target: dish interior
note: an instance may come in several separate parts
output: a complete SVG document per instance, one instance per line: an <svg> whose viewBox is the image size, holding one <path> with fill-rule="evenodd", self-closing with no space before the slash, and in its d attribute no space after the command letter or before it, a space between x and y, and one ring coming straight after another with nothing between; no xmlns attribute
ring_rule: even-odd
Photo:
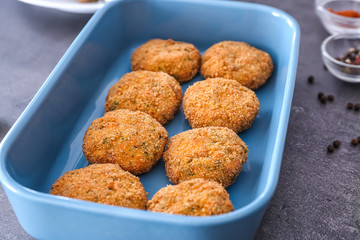
<svg viewBox="0 0 360 240"><path fill-rule="evenodd" d="M261 195L267 183L271 161L281 161L281 159L273 159L275 138L279 125L279 121L295 36L293 22L276 12L271 12L268 8L249 4L244 12L244 5L222 2L220 6L210 3L194 2L190 5L186 2L163 2L121 1L101 13L96 15L71 47L28 108L13 134L13 139L5 153L6 170L15 181L26 187L39 192L48 193L55 180L68 171L88 165L82 152L82 139L92 120L104 115L104 102L109 88L123 75L131 70L130 60L132 52L140 45L153 38L171 39L193 43L202 53L213 44L225 40L243 41L269 53L274 61L274 71L267 83L256 92L261 104L261 109L251 129L239 134L249 148L249 157L235 183L227 189L236 210L245 206ZM150 172L140 176L150 199L159 189L169 184L162 158ZM181 108L171 122L165 125L170 137L190 128ZM199 73L192 81L182 84L183 92L196 81L204 80ZM277 182L277 175L270 180ZM286 139L281 139L282 145Z"/></svg>

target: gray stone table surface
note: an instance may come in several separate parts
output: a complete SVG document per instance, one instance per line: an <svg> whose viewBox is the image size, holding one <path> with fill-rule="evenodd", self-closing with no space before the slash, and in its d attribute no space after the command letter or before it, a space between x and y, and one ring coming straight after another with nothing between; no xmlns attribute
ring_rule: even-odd
<svg viewBox="0 0 360 240"><path fill-rule="evenodd" d="M360 85L341 82L324 70L320 50L321 41L328 36L315 14L312 0L258 0L253 2L262 3L284 10L295 18L301 27L301 43L296 83L281 170L278 186L265 214L255 239L360 239L360 146L354 147L350 144L351 139L360 135L360 112L346 110L347 102L360 103ZM29 5L13 0L0 0L0 141L25 108L62 56L71 43L92 15L67 13ZM0 188L0 239L33 239L21 227L1 187ZM322 104L316 99L319 91L336 96L332 103ZM333 154L328 154L326 147L336 139L340 140L342 144ZM314 74L315 84L307 84L307 77Z"/></svg>

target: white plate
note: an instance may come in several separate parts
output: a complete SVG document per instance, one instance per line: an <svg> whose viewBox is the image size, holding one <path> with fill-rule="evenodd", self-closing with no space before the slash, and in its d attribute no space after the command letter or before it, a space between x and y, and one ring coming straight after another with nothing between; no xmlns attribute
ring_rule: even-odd
<svg viewBox="0 0 360 240"><path fill-rule="evenodd" d="M97 2L83 3L79 2L76 0L19 0L19 1L38 6L49 8L57 9L63 11L77 13L93 13L95 12L102 7L105 3L103 0L101 0Z"/></svg>

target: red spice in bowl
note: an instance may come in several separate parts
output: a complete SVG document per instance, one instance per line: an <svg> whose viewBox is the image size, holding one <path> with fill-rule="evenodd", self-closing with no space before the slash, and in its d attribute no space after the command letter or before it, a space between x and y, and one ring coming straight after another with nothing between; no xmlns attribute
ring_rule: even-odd
<svg viewBox="0 0 360 240"><path fill-rule="evenodd" d="M334 10L330 8L327 10L335 14L346 17L356 18L360 18L360 13L356 11L352 10L346 10L338 11L334 11Z"/></svg>

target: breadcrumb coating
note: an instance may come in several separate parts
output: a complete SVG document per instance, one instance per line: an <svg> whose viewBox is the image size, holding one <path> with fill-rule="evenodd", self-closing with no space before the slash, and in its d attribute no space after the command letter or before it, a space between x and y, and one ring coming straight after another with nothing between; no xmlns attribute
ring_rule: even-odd
<svg viewBox="0 0 360 240"><path fill-rule="evenodd" d="M82 200L111 205L139 209L146 209L147 199L147 194L139 178L122 169L116 164L93 164L81 169L72 170L66 173L55 182L52 187L50 193L53 194Z"/></svg>
<svg viewBox="0 0 360 240"><path fill-rule="evenodd" d="M171 39L166 40L160 39L152 39L147 42L136 49L132 55L131 59L132 69L133 71L138 70L145 70L157 72L165 72L172 76L181 83L191 80L198 72L201 64L201 56L199 50L192 44L178 41L174 41Z"/></svg>
<svg viewBox="0 0 360 240"><path fill-rule="evenodd" d="M170 138L167 148L163 156L167 175L172 183L176 184L190 179L201 178L208 180L215 181L227 187L233 183L240 172L244 163L247 161L248 153L248 147L234 131L224 127L206 127L189 130L176 135Z"/></svg>
<svg viewBox="0 0 360 240"><path fill-rule="evenodd" d="M164 150L168 138L168 134L164 127L157 121L147 114L139 111L132 111L124 109L107 112L104 116L93 121L85 134L83 141L83 152L87 160L91 163L115 163L119 164L121 168L131 173L136 175L147 172L158 162Z"/></svg>
<svg viewBox="0 0 360 240"><path fill-rule="evenodd" d="M128 109L134 111L141 111L147 113L159 122L163 124L174 118L174 115L179 108L182 98L182 90L180 85L174 78L167 74L162 72L140 71L136 71L125 74L121 79L110 88L105 103L105 112L121 109Z"/></svg>
<svg viewBox="0 0 360 240"><path fill-rule="evenodd" d="M194 179L192 180L186 181L177 185L170 185L159 190L148 203L147 207L149 211L160 212L164 213L185 215L200 216L205 216L218 215L234 211L232 203L229 198L229 195L226 191L220 184L202 179Z"/></svg>
<svg viewBox="0 0 360 240"><path fill-rule="evenodd" d="M251 89L256 89L263 85L270 76L273 70L273 63L269 54L263 51L251 46L247 43L234 41L223 41L215 44L206 50L202 58L201 72L204 78L214 78L219 77L229 79L233 79L245 86Z"/></svg>
<svg viewBox="0 0 360 240"><path fill-rule="evenodd" d="M255 93L251 90L243 86L234 80L219 78L212 78L197 82L186 90L183 100L183 108L186 118L189 122L192 128L212 126L227 127L236 132L240 132L250 128L260 108L260 103Z"/></svg>

